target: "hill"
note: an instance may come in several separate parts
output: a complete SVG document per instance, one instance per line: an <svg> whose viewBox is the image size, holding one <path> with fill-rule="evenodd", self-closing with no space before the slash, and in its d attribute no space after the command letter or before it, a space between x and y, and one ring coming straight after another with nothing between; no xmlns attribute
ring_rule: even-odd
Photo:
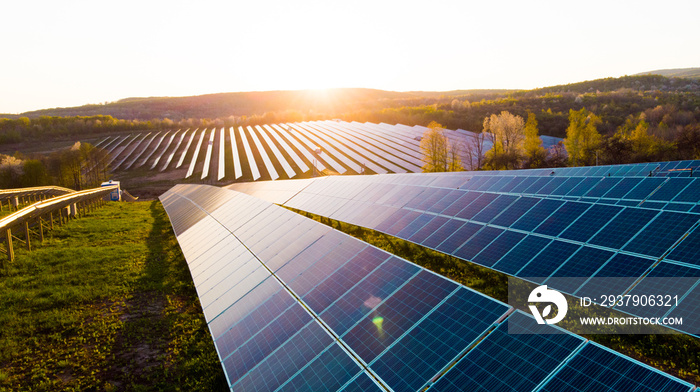
<svg viewBox="0 0 700 392"><path fill-rule="evenodd" d="M327 117L362 111L379 111L384 109L448 103L455 98L472 101L493 100L509 96L529 97L568 92L582 94L593 92L611 92L620 90L680 92L700 92L700 80L693 79L680 83L676 77L671 78L658 75L639 75L595 80L528 90L480 90L420 91L400 92L361 88L347 88L320 90L275 91L222 93L182 97L140 97L128 98L106 104L88 105L76 107L45 109L27 112L17 115L0 115L0 117L15 119L21 117L35 118L43 116L85 116L108 115L117 119L138 120L169 119L175 121L187 119L219 118L261 116L267 113L290 113L298 117L323 114Z"/></svg>
<svg viewBox="0 0 700 392"><path fill-rule="evenodd" d="M700 79L700 66L695 68L689 68L667 69L657 70L636 74L637 75L659 75L670 78L679 78Z"/></svg>

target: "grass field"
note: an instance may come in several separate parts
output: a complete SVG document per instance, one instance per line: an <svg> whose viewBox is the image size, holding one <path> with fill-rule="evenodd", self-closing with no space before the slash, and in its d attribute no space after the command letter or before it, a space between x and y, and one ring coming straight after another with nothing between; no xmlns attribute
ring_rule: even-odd
<svg viewBox="0 0 700 392"><path fill-rule="evenodd" d="M33 252L27 252L16 245L16 261L0 270L0 391L209 391L228 390L188 269L163 208L158 201L129 203L110 203L85 218L72 221L50 232L43 244L33 240Z"/></svg>

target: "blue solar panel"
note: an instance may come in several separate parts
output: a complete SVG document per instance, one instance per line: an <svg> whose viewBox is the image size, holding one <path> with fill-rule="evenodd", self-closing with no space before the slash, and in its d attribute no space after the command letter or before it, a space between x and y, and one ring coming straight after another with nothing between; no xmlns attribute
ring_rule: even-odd
<svg viewBox="0 0 700 392"><path fill-rule="evenodd" d="M445 223L439 228L432 233L429 237L420 244L423 246L434 249L443 242L447 238L454 234L457 230L465 224L465 222L460 220L455 219L451 219Z"/></svg>
<svg viewBox="0 0 700 392"><path fill-rule="evenodd" d="M498 215L505 209L509 207L519 197L510 195L503 195L499 196L470 219L475 221L480 222L488 223Z"/></svg>
<svg viewBox="0 0 700 392"><path fill-rule="evenodd" d="M604 293L607 295L618 295L622 294L641 276L655 263L655 260L649 259L618 253L606 264L587 282L575 293L578 296L587 296L593 298L597 298ZM616 278L614 279L597 279L599 278Z"/></svg>
<svg viewBox="0 0 700 392"><path fill-rule="evenodd" d="M664 201L670 201L682 192L693 180L689 178L670 178L655 192L650 196L649 195L649 200Z"/></svg>
<svg viewBox="0 0 700 392"><path fill-rule="evenodd" d="M557 236L561 233L573 222L587 210L591 207L591 204L576 202L566 202L553 214L538 226L534 232L540 234L555 236Z"/></svg>
<svg viewBox="0 0 700 392"><path fill-rule="evenodd" d="M564 184L564 183L567 179L566 178L558 177L552 177L551 180L542 187L537 190L536 194L541 195L548 195L552 193L553 191L559 187Z"/></svg>
<svg viewBox="0 0 700 392"><path fill-rule="evenodd" d="M678 329L687 332L696 336L699 336L700 326L700 285L696 285L681 301L679 305L670 312L666 317L682 318L684 324L675 326Z"/></svg>
<svg viewBox="0 0 700 392"><path fill-rule="evenodd" d="M484 193L454 216L464 219L470 219L481 211L499 196L498 194L488 193Z"/></svg>
<svg viewBox="0 0 700 392"><path fill-rule="evenodd" d="M598 177L590 177L584 179L575 186L571 191L566 194L566 196L582 196L590 190L594 186L602 179Z"/></svg>
<svg viewBox="0 0 700 392"><path fill-rule="evenodd" d="M311 361L333 343L332 339L317 322L313 321L308 324L276 350L261 361L242 377L236 380L232 379L230 375L236 366L244 366L240 362L236 363L231 360L224 361L224 366L233 390L267 391L274 390L306 366Z"/></svg>
<svg viewBox="0 0 700 392"><path fill-rule="evenodd" d="M343 341L363 360L367 363L371 362L417 323L422 318L426 315L453 292L457 289L458 285L430 272L422 271L378 306L342 337Z"/></svg>
<svg viewBox="0 0 700 392"><path fill-rule="evenodd" d="M535 194L552 180L552 178L548 177L542 177L540 178L539 178L535 181L528 187L521 192L521 193L528 194Z"/></svg>
<svg viewBox="0 0 700 392"><path fill-rule="evenodd" d="M533 197L521 197L514 202L492 221L491 224L509 227L536 204L541 200Z"/></svg>
<svg viewBox="0 0 700 392"><path fill-rule="evenodd" d="M377 385L366 373L361 373L359 376L346 385L338 391L349 392L383 392L384 390Z"/></svg>
<svg viewBox="0 0 700 392"><path fill-rule="evenodd" d="M387 228L382 230L383 229L377 228L378 230L394 236L398 233L402 231L405 227L411 223L421 215L421 213L415 211L401 210L407 212L402 216L397 219L395 219L393 224Z"/></svg>
<svg viewBox="0 0 700 392"><path fill-rule="evenodd" d="M685 202L696 203L700 201L700 181L697 179L693 179L691 183L682 191L674 198L671 200L677 202Z"/></svg>
<svg viewBox="0 0 700 392"><path fill-rule="evenodd" d="M479 224L473 223L466 223L458 229L453 233L439 245L435 249L445 253L451 254L461 246L485 226Z"/></svg>
<svg viewBox="0 0 700 392"><path fill-rule="evenodd" d="M538 179L537 177L526 177L520 182L511 188L510 193L521 193L526 189L533 185Z"/></svg>
<svg viewBox="0 0 700 392"><path fill-rule="evenodd" d="M463 243L463 245L452 254L455 256L467 260L473 259L480 251L486 247L497 237L504 231L502 229L486 226L467 241Z"/></svg>
<svg viewBox="0 0 700 392"><path fill-rule="evenodd" d="M511 275L514 275L534 257L546 247L552 240L533 235L529 235L513 248L495 264L494 263L493 268Z"/></svg>
<svg viewBox="0 0 700 392"><path fill-rule="evenodd" d="M335 391L344 385L360 372L360 366L337 344L333 344L279 388L278 391L304 392L305 391Z"/></svg>
<svg viewBox="0 0 700 392"><path fill-rule="evenodd" d="M392 293L420 271L420 268L395 257L391 257L356 285L338 298L338 299L325 309L312 308L331 329L341 336L355 324L368 314L378 305L377 301L382 301L389 297Z"/></svg>
<svg viewBox="0 0 700 392"><path fill-rule="evenodd" d="M613 255L613 252L598 249L584 246L573 255L557 270L552 274L552 278L548 279L545 283L561 291L573 294L589 277L594 275Z"/></svg>
<svg viewBox="0 0 700 392"><path fill-rule="evenodd" d="M693 214L663 211L629 243L622 250L659 257L663 254L675 243L697 222L700 216Z"/></svg>
<svg viewBox="0 0 700 392"><path fill-rule="evenodd" d="M537 282L542 282L545 278L549 276L558 268L575 252L581 247L581 246L561 241L553 241L516 274L516 276L527 278Z"/></svg>
<svg viewBox="0 0 700 392"><path fill-rule="evenodd" d="M468 347L505 313L509 307L502 303L468 289L460 288L451 296L369 366L395 391L420 391L422 386L444 368Z"/></svg>
<svg viewBox="0 0 700 392"><path fill-rule="evenodd" d="M499 192L511 193L513 189L526 180L527 177L515 177L513 180L506 184L501 188Z"/></svg>
<svg viewBox="0 0 700 392"><path fill-rule="evenodd" d="M676 247L673 250L667 257L667 259L693 264L700 266L700 229L696 227L688 236L684 238L680 244Z"/></svg>
<svg viewBox="0 0 700 392"><path fill-rule="evenodd" d="M475 200L482 195L482 193L476 192L461 192L461 196L453 202L440 213L448 216L454 216L460 211L466 207Z"/></svg>
<svg viewBox="0 0 700 392"><path fill-rule="evenodd" d="M451 190L445 189L431 189L428 195L423 197L417 197L408 202L405 206L407 208L412 208L420 210L425 210L433 205L442 199L449 194L450 194Z"/></svg>
<svg viewBox="0 0 700 392"><path fill-rule="evenodd" d="M509 176L505 176L500 178L494 183L489 187L485 191L492 192L503 192L502 189L508 185L515 177Z"/></svg>
<svg viewBox="0 0 700 392"><path fill-rule="evenodd" d="M630 359L602 347L594 343L588 343L549 380L540 391L548 392L593 391L616 392L687 392L692 388L690 384L661 373Z"/></svg>
<svg viewBox="0 0 700 392"><path fill-rule="evenodd" d="M582 196L588 197L597 198L601 197L606 193L613 187L619 183L623 179L616 177L605 177L594 186L586 193Z"/></svg>
<svg viewBox="0 0 700 392"><path fill-rule="evenodd" d="M602 196L603 198L618 199L622 198L626 194L636 186L636 185L643 180L639 178L623 178L618 184L614 186L606 193Z"/></svg>
<svg viewBox="0 0 700 392"><path fill-rule="evenodd" d="M481 251L477 256L472 259L473 262L487 267L491 267L503 257L507 253L517 245L526 235L518 232L509 231L505 231L497 238Z"/></svg>
<svg viewBox="0 0 700 392"><path fill-rule="evenodd" d="M296 302L294 305L257 331L256 334L240 345L233 347L233 352L221 351L221 347L217 347L230 383L234 383L243 377L252 369L261 362L269 355L281 347L301 329L313 324L320 328L308 313ZM330 345L330 336L326 342Z"/></svg>
<svg viewBox="0 0 700 392"><path fill-rule="evenodd" d="M622 211L613 219L589 241L590 243L608 247L618 249L625 245L630 239L658 214L658 211L635 208L627 208Z"/></svg>
<svg viewBox="0 0 700 392"><path fill-rule="evenodd" d="M571 177L565 181L562 185L554 190L550 195L555 195L562 196L567 194L582 181L585 179L582 177Z"/></svg>
<svg viewBox="0 0 700 392"><path fill-rule="evenodd" d="M700 270L696 269L664 262L661 262L628 293L631 295L644 295L648 296L669 295L673 297L677 295L681 299L685 294L698 280L694 278L700 278ZM648 306L648 304L640 302L636 307L633 303L628 303L627 306L621 306L615 307L618 309L640 317L662 317L670 308L663 306ZM687 278L685 279L653 279L655 278Z"/></svg>
<svg viewBox="0 0 700 392"><path fill-rule="evenodd" d="M514 392L531 391L540 383L584 342L580 337L566 333L550 334L545 333L553 327L531 329L536 322L522 313L516 312L484 339L431 387L430 391L440 392L445 391L494 392L510 391ZM508 334L509 323L532 333Z"/></svg>
<svg viewBox="0 0 700 392"><path fill-rule="evenodd" d="M638 185L623 197L624 199L643 200L645 199L667 179L662 178L654 177L643 179Z"/></svg>
<svg viewBox="0 0 700 392"><path fill-rule="evenodd" d="M408 224L400 231L394 234L397 237L405 239L409 238L415 234L434 218L436 216L429 214L425 213L421 214ZM392 232L390 231L387 233L392 234ZM394 229L392 226L392 231Z"/></svg>
<svg viewBox="0 0 700 392"><path fill-rule="evenodd" d="M310 308L316 311L325 309L336 300L390 257L390 255L375 248L368 247L357 255L351 262L347 263L330 275L325 278L322 282L315 286L302 281L303 277L298 278L291 283L297 295L301 297ZM312 284L316 281L316 277L311 277ZM318 263L313 266L321 266Z"/></svg>
<svg viewBox="0 0 700 392"><path fill-rule="evenodd" d="M524 215L511 226L512 228L526 231L530 231L534 229L559 208L564 202L559 200L547 199L542 199Z"/></svg>
<svg viewBox="0 0 700 392"><path fill-rule="evenodd" d="M408 240L419 244L423 242L427 238L446 223L450 219L444 217L438 216L434 216L431 220L414 234L409 237Z"/></svg>
<svg viewBox="0 0 700 392"><path fill-rule="evenodd" d="M428 206L425 210L431 212L440 213L448 207L453 203L461 196L465 194L465 192L460 190L450 190L447 194L439 200Z"/></svg>

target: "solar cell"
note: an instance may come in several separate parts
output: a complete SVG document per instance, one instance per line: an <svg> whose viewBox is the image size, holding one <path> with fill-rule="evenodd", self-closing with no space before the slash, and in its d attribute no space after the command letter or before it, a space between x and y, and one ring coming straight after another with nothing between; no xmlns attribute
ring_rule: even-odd
<svg viewBox="0 0 700 392"><path fill-rule="evenodd" d="M500 213L496 218L491 221L491 224L500 226L509 227L526 213L536 204L541 200L533 197L520 197Z"/></svg>
<svg viewBox="0 0 700 392"><path fill-rule="evenodd" d="M394 391L411 390L422 390L422 386L447 366L479 337L508 310L508 306L485 296L464 288L460 288L410 330L399 340L369 365Z"/></svg>
<svg viewBox="0 0 700 392"><path fill-rule="evenodd" d="M578 296L587 296L591 298L597 298L603 293L615 295L623 294L627 289L655 263L655 260L619 253L614 255L612 259L596 272L595 274L591 275L594 279L587 280L577 292L573 293ZM596 279L598 278L616 278L614 279Z"/></svg>
<svg viewBox="0 0 700 392"><path fill-rule="evenodd" d="M597 344L589 342L549 380L540 390L544 392L587 391L625 392L629 391L642 392L688 392L692 385L659 372L629 358L624 357Z"/></svg>
<svg viewBox="0 0 700 392"><path fill-rule="evenodd" d="M542 282L548 277L557 269L566 262L568 258L578 250L580 246L565 242L555 240L534 257L519 271L515 275L519 277L523 277L538 283Z"/></svg>
<svg viewBox="0 0 700 392"><path fill-rule="evenodd" d="M536 233L553 236L557 236L561 233L573 222L588 210L591 206L591 204L576 202L566 202L553 214L539 225L534 232Z"/></svg>
<svg viewBox="0 0 700 392"><path fill-rule="evenodd" d="M509 207L519 197L510 195L500 195L489 204L483 208L475 215L470 219L472 220L480 222L488 223L498 215L505 209Z"/></svg>
<svg viewBox="0 0 700 392"><path fill-rule="evenodd" d="M700 216L695 214L663 211L640 232L633 238L631 242L624 246L623 250L658 257L665 253L669 248L685 235L690 228L697 223Z"/></svg>
<svg viewBox="0 0 700 392"><path fill-rule="evenodd" d="M597 183L587 192L582 195L586 197L599 198L609 191L622 180L622 178L616 177L605 177Z"/></svg>
<svg viewBox="0 0 700 392"><path fill-rule="evenodd" d="M445 240L440 243L440 244L434 248L444 253L451 254L461 246L480 230L485 227L482 225L470 222L462 225L457 229L449 233ZM440 229L443 230L444 226Z"/></svg>
<svg viewBox="0 0 700 392"><path fill-rule="evenodd" d="M680 300L695 285L700 277L700 270L697 269L665 262L661 262L652 269L647 276L642 279L628 294L632 296L636 295L641 296L652 296L655 298L659 295L668 295L672 297L677 296ZM648 303L644 303L640 302L636 305L632 302L626 303L625 306L617 306L616 309L641 317L661 317L670 309L665 306L648 306ZM678 278L676 279L658 279L660 278Z"/></svg>
<svg viewBox="0 0 700 392"><path fill-rule="evenodd" d="M536 328L540 333L535 333L532 329L536 322L519 311L510 316L508 320L500 325L465 356L430 388L430 391L472 391L476 392L531 391L544 380L569 356L585 342L579 337L565 333L555 334L546 330L553 327ZM508 334L509 323L531 333Z"/></svg>
<svg viewBox="0 0 700 392"><path fill-rule="evenodd" d="M697 226L689 235L683 238L682 242L672 250L672 251L667 257L667 259L673 260L690 264L694 264L700 266L700 230Z"/></svg>
<svg viewBox="0 0 700 392"><path fill-rule="evenodd" d="M642 179L638 185L625 195L623 197L624 199L643 200L645 199L660 186L667 180L663 178L651 177L653 178L646 178Z"/></svg>
<svg viewBox="0 0 700 392"><path fill-rule="evenodd" d="M623 178L617 185L613 186L609 191L602 196L604 198L615 199L619 199L629 192L643 180L639 178Z"/></svg>
<svg viewBox="0 0 700 392"><path fill-rule="evenodd" d="M541 224L544 220L557 210L564 202L559 200L547 199L542 199L510 227L512 228L527 231L531 231Z"/></svg>
<svg viewBox="0 0 700 392"><path fill-rule="evenodd" d="M580 286L598 271L613 256L613 252L603 250L584 246L574 254L553 273L549 279L545 281L546 284L559 290L565 292L572 294L576 292Z"/></svg>
<svg viewBox="0 0 700 392"><path fill-rule="evenodd" d="M471 260L497 237L503 232L503 229L496 228L488 226L485 226L475 234L453 253L457 257L467 260ZM471 225L470 223L464 226Z"/></svg>
<svg viewBox="0 0 700 392"><path fill-rule="evenodd" d="M697 179L693 179L691 183L679 193L676 197L672 199L672 201L679 202L685 202L696 203L700 202L700 181Z"/></svg>
<svg viewBox="0 0 700 392"><path fill-rule="evenodd" d="M493 266L493 268L511 275L514 275L534 257L544 249L552 240L542 237L533 235L529 235L514 247L497 262Z"/></svg>
<svg viewBox="0 0 700 392"><path fill-rule="evenodd" d="M658 211L634 208L626 208L617 215L589 241L590 243L616 249L622 248L634 235L651 221L658 213Z"/></svg>
<svg viewBox="0 0 700 392"><path fill-rule="evenodd" d="M521 233L509 231L504 231L501 235L492 242L474 257L472 261L476 263L487 267L491 267L496 263L507 253L517 245L526 235ZM461 254L461 249L457 252Z"/></svg>

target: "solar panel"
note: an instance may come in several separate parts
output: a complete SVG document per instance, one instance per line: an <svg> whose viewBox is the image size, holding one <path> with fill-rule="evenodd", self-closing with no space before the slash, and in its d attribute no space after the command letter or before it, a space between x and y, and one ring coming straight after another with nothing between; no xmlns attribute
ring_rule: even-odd
<svg viewBox="0 0 700 392"><path fill-rule="evenodd" d="M272 152L284 171L285 174L290 178L294 177L296 174L287 160L282 154L277 146L272 141L265 131L257 124L255 127L262 137L265 142Z"/></svg>
<svg viewBox="0 0 700 392"><path fill-rule="evenodd" d="M633 238L631 242L624 246L623 250L658 257L665 253L670 247L683 237L688 230L699 221L700 215L693 214L663 211L640 232Z"/></svg>
<svg viewBox="0 0 700 392"><path fill-rule="evenodd" d="M205 155L205 159L203 165L202 171L201 178L202 179L206 178L209 174L210 167L212 158L213 148L215 138L216 134L216 128L213 128L210 134L209 142L208 142Z"/></svg>
<svg viewBox="0 0 700 392"><path fill-rule="evenodd" d="M584 391L593 391L622 392L630 391L641 392L689 392L692 388L691 384L673 378L638 362L622 356L595 343L589 342L549 380L540 390L545 392Z"/></svg>
<svg viewBox="0 0 700 392"><path fill-rule="evenodd" d="M183 149L179 159L175 167L176 169L180 167L183 163L185 159L186 154L187 154L194 139L197 131L199 129L195 129L189 138L184 149Z"/></svg>
<svg viewBox="0 0 700 392"><path fill-rule="evenodd" d="M308 166L300 157L297 153L287 142L284 138L279 135L277 131L268 125L263 125L263 127L272 137L283 149L301 171L303 174L310 170Z"/></svg>
<svg viewBox="0 0 700 392"><path fill-rule="evenodd" d="M256 148L263 161L265 168L273 181L279 178L279 176L268 154L263 145L259 139L255 130L251 126L247 126L248 133L251 137Z"/></svg>
<svg viewBox="0 0 700 392"><path fill-rule="evenodd" d="M583 339L574 335L563 333L556 334L546 330L553 327L546 326L533 329L534 320L519 311L509 317L508 321L500 325L465 356L428 390L438 392L449 391L499 392L504 391L532 391L554 371L569 356L580 346L584 344ZM530 333L508 334L508 323Z"/></svg>
<svg viewBox="0 0 700 392"><path fill-rule="evenodd" d="M590 243L617 249L622 248L632 237L652 220L659 212L652 210L626 208L617 215L589 241Z"/></svg>
<svg viewBox="0 0 700 392"><path fill-rule="evenodd" d="M192 176L194 171L197 159L204 139L206 133L206 129L204 129L200 135L191 160L185 178L188 178Z"/></svg>
<svg viewBox="0 0 700 392"><path fill-rule="evenodd" d="M252 176L253 181L258 180L261 176L251 148L250 144L243 128L239 126L238 129L244 149L244 150Z"/></svg>

